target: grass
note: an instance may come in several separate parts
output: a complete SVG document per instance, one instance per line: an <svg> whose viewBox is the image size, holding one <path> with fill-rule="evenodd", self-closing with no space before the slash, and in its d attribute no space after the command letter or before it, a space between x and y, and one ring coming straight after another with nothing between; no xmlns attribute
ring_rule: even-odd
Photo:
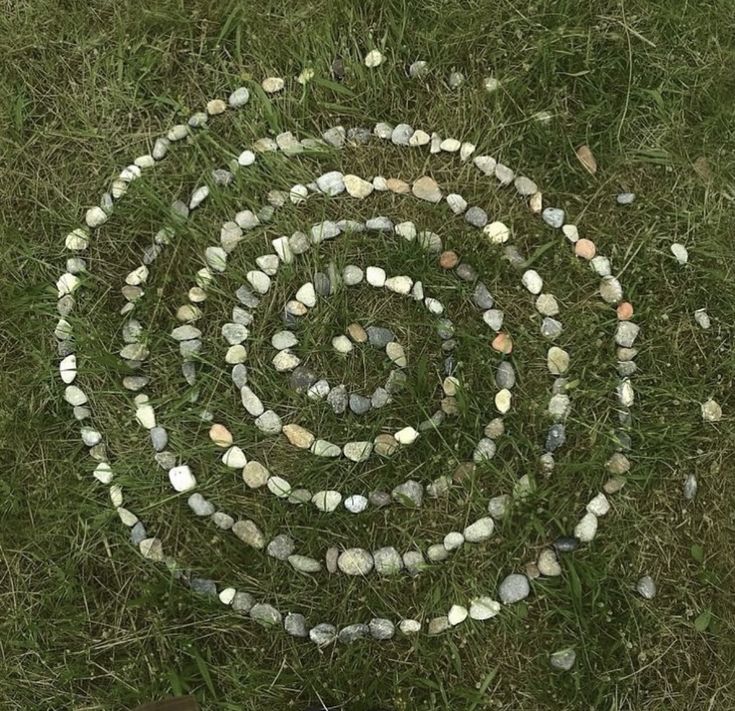
<svg viewBox="0 0 735 711"><path fill-rule="evenodd" d="M0 698L7 709L111 709L179 693L194 693L204 709L301 709L315 701L348 709L726 709L735 707L733 454L732 399L734 296L732 265L735 82L729 2L481 3L243 3L59 3L15 2L0 17L1 157L0 435L5 474L0 478ZM137 183L90 250L91 281L82 312L79 351L89 354L89 382L101 385L94 400L134 511L147 504L145 519L202 575L227 577L257 591L277 591L278 605L353 622L356 611L433 613L479 590L493 590L498 576L533 556L540 542L570 528L586 497L600 482L614 418L610 315L588 298L596 280L562 248L544 251L534 263L564 304L565 335L579 380L568 442L552 478L501 526L492 547L464 551L437 571L378 584L299 576L192 521L182 501L169 499L117 376L119 285L164 217L169 201L192 190L223 155L272 130L308 135L340 122L348 126L400 120L467 139L536 177L548 197L562 204L621 271L644 333L637 380L639 417L634 422L635 469L593 545L564 562L563 577L535 585L533 597L486 625L467 625L443 637L318 649L253 625L192 593L138 556L90 473L90 464L60 393L52 338L53 285L64 259L62 240L115 173L167 126L240 83L268 75L296 76L307 65L317 72L310 86L221 119L190 148L171 156L148 186ZM283 509L267 497L250 496L214 461L201 424L193 418L167 333L203 246L211 243L223 215L261 203L265 189L305 179L322 165L410 179L427 169L420 156L382 145L285 166L278 159L248 173L187 223L174 254L153 276L158 295L144 310L160 384L155 397L186 419L169 427L177 445L201 465L202 478L229 508L257 516L270 535L285 524L304 552L318 555L328 541L420 543L478 513L479 502L536 459L543 434L544 346L516 273L448 212L382 194L356 206L340 200L285 209L277 224L284 233L340 214L398 214L440 234L448 245L472 259L502 303L517 342L518 412L507 420L511 434L493 462L447 499L414 513L395 510L349 521ZM493 360L477 337L466 297L425 258L402 248L350 238L339 242L280 282L283 289L329 261L378 260L391 272L422 274L457 313L462 376L473 390L459 419L394 463L333 469L278 447L248 446L275 467L305 480L377 485L450 473L483 423ZM429 320L405 304L362 290L310 318L302 340L319 345L354 318L394 326L413 363L424 363L428 382L415 381L386 416L348 424L295 397L266 368L258 373L282 406L335 438L415 416L415 402L433 404L440 360ZM551 237L517 206L453 160L427 163L433 176L510 222L525 255L534 255ZM257 438L213 352L199 398L246 443ZM247 260L263 250L264 236L256 234L208 307L207 329L213 344ZM384 363L366 350L342 369L322 351L311 356L322 372L375 384L385 376ZM560 675L549 668L548 652L570 644L579 654L574 672ZM722 404L726 418L716 426L702 425L698 404L711 395ZM405 80L401 69L419 57L431 63L432 76L426 83ZM642 571L657 579L659 596L646 603L631 590ZM589 177L573 156L580 143L592 146L601 170ZM385 48L387 66L369 72L358 60L375 45ZM680 485L689 471L701 482L697 500L685 506ZM678 268L668 250L674 240L688 245L692 264ZM466 86L451 92L441 81L455 68L467 75ZM329 66L338 54L348 69L342 84L329 81ZM694 324L693 311L706 306L714 324L706 333ZM623 188L638 194L632 207L617 207L613 196ZM262 316L253 340L270 335L276 318ZM489 96L480 85L489 73L501 80L501 90ZM549 125L533 119L538 111L551 112Z"/></svg>

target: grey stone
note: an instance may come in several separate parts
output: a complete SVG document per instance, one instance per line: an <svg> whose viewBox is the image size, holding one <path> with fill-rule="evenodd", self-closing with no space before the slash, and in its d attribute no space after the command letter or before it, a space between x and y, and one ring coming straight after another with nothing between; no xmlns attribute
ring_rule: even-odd
<svg viewBox="0 0 735 711"><path fill-rule="evenodd" d="M320 562L310 557L296 554L293 554L288 557L288 561L296 571L306 574L312 574L321 571L322 566Z"/></svg>
<svg viewBox="0 0 735 711"><path fill-rule="evenodd" d="M569 536L564 536L556 539L553 544L556 551L560 553L573 552L579 547L579 541L577 538Z"/></svg>
<svg viewBox="0 0 735 711"><path fill-rule="evenodd" d="M491 438L482 438L477 444L473 453L473 462L478 463L491 460L494 456L496 452L496 444Z"/></svg>
<svg viewBox="0 0 735 711"><path fill-rule="evenodd" d="M247 371L247 367L243 364L236 364L232 369L231 377L234 384L240 389L246 385L248 381Z"/></svg>
<svg viewBox="0 0 735 711"><path fill-rule="evenodd" d="M406 570L410 575L415 576L421 573L427 566L422 553L416 550L408 551L403 554L403 562Z"/></svg>
<svg viewBox="0 0 735 711"><path fill-rule="evenodd" d="M239 591L234 596L231 606L233 610L244 613L248 613L251 611L255 604L254 598L250 593Z"/></svg>
<svg viewBox="0 0 735 711"><path fill-rule="evenodd" d="M217 594L216 584L210 579L194 577L189 582L190 588L196 593L216 598Z"/></svg>
<svg viewBox="0 0 735 711"><path fill-rule="evenodd" d="M512 389L516 381L515 371L511 363L507 361L501 361L496 372L495 381L498 388L503 388Z"/></svg>
<svg viewBox="0 0 735 711"><path fill-rule="evenodd" d="M189 496L187 503L195 515L202 517L212 515L214 512L214 507L211 502L207 501L200 493L196 492Z"/></svg>
<svg viewBox="0 0 735 711"><path fill-rule="evenodd" d="M507 576L500 584L498 593L501 601L505 604L511 604L517 602L526 598L530 592L530 588L528 580L525 575L515 573Z"/></svg>
<svg viewBox="0 0 735 711"><path fill-rule="evenodd" d="M393 232L393 222L388 217L382 216L378 216L368 219L365 223L366 229L376 231Z"/></svg>
<svg viewBox="0 0 735 711"><path fill-rule="evenodd" d="M159 426L155 426L149 432L152 445L156 452L160 452L165 449L168 442L168 436L165 428Z"/></svg>
<svg viewBox="0 0 735 711"><path fill-rule="evenodd" d="M331 282L329 277L324 272L316 272L313 277L313 283L316 294L322 296L329 296L331 293Z"/></svg>
<svg viewBox="0 0 735 711"><path fill-rule="evenodd" d="M477 307L484 310L493 308L494 300L486 286L483 282L478 282L474 289L472 299Z"/></svg>
<svg viewBox="0 0 735 711"><path fill-rule="evenodd" d="M248 308L256 308L260 302L260 299L253 292L249 286L243 285L235 292L236 298L245 306Z"/></svg>
<svg viewBox="0 0 735 711"><path fill-rule="evenodd" d="M423 486L418 482L414 480L407 480L407 481L395 487L392 492L392 499L405 506L417 508L421 506L423 501Z"/></svg>
<svg viewBox="0 0 735 711"><path fill-rule="evenodd" d="M415 130L410 125L403 123L399 123L393 130L391 136L391 140L395 145L404 146L409 146L409 141Z"/></svg>
<svg viewBox="0 0 735 711"><path fill-rule="evenodd" d="M562 209L554 207L546 207L542 213L542 218L546 224L554 228L560 228L563 226L565 219L565 213Z"/></svg>
<svg viewBox="0 0 735 711"><path fill-rule="evenodd" d="M394 547L384 547L374 551L373 555L375 571L380 575L394 575L400 573L403 567L403 561L399 552Z"/></svg>
<svg viewBox="0 0 735 711"><path fill-rule="evenodd" d="M405 372L401 370L392 370L390 373L385 385L385 388L388 393L392 395L398 393L406 386L407 376Z"/></svg>
<svg viewBox="0 0 735 711"><path fill-rule="evenodd" d="M375 326L369 326L366 330L370 345L376 348L384 349L387 344L395 340L395 335L387 328Z"/></svg>
<svg viewBox="0 0 735 711"><path fill-rule="evenodd" d="M305 393L317 379L318 377L314 372L305 366L299 366L292 371L289 380L290 387L298 393Z"/></svg>
<svg viewBox="0 0 735 711"><path fill-rule="evenodd" d="M373 618L369 623L369 631L373 638L377 640L387 640L392 638L395 633L395 626L390 620L383 618Z"/></svg>
<svg viewBox="0 0 735 711"><path fill-rule="evenodd" d="M292 538L285 534L279 534L268 543L267 550L268 555L279 560L284 561L288 559L293 553L295 549L295 544Z"/></svg>
<svg viewBox="0 0 735 711"><path fill-rule="evenodd" d="M510 508L512 499L509 494L505 494L493 497L489 500L487 509L489 514L495 519L502 519L508 512Z"/></svg>
<svg viewBox="0 0 735 711"><path fill-rule="evenodd" d="M297 613L288 613L284 620L284 628L287 633L295 637L304 638L309 636L309 630L304 615Z"/></svg>
<svg viewBox="0 0 735 711"><path fill-rule="evenodd" d="M363 280L364 274L363 270L359 267L354 265L348 265L343 269L342 277L345 285L350 286L358 284Z"/></svg>
<svg viewBox="0 0 735 711"><path fill-rule="evenodd" d="M636 324L630 321L620 321L616 331L615 340L618 345L624 348L632 348L633 345L640 331L640 327Z"/></svg>
<svg viewBox="0 0 735 711"><path fill-rule="evenodd" d="M339 640L341 643L350 644L368 636L370 632L368 625L360 623L352 624L345 627L339 632Z"/></svg>
<svg viewBox="0 0 735 711"><path fill-rule="evenodd" d="M389 493L384 491L372 491L369 495L369 501L371 505L377 508L383 508L391 504L391 497Z"/></svg>
<svg viewBox="0 0 735 711"><path fill-rule="evenodd" d="M462 262L456 267L455 272L460 279L464 281L470 282L474 282L478 277L477 271L469 263Z"/></svg>
<svg viewBox="0 0 735 711"><path fill-rule="evenodd" d="M326 398L327 402L333 410L335 414L342 414L346 411L348 403L348 397L346 387L342 384L341 384L331 389Z"/></svg>
<svg viewBox="0 0 735 711"><path fill-rule="evenodd" d="M549 428L546 439L545 448L547 452L553 452L563 446L566 440L565 431L565 426L560 423L556 423Z"/></svg>
<svg viewBox="0 0 735 711"><path fill-rule="evenodd" d="M576 654L573 648L565 648L567 649L562 649L555 652L550 655L550 665L555 669L561 671L568 671L573 667L576 660Z"/></svg>
<svg viewBox="0 0 735 711"><path fill-rule="evenodd" d="M697 479L695 475L690 473L686 477L684 481L683 488L683 495L686 500L690 501L695 498L697 493L698 485Z"/></svg>
<svg viewBox="0 0 735 711"><path fill-rule="evenodd" d="M277 350L284 350L293 347L298 344L298 339L292 331L287 330L283 330L274 334L271 338L271 345Z"/></svg>
<svg viewBox="0 0 735 711"><path fill-rule="evenodd" d="M368 412L371 408L371 403L370 399L361 395L353 393L349 397L349 406L353 413L360 415Z"/></svg>
<svg viewBox="0 0 735 711"><path fill-rule="evenodd" d="M476 206L472 206L464 213L465 220L471 225L480 228L484 227L488 221L488 215L483 209Z"/></svg>
<svg viewBox="0 0 735 711"><path fill-rule="evenodd" d="M282 617L280 612L271 605L262 603L256 603L251 607L250 612L251 618L265 627L268 627L282 624Z"/></svg>
<svg viewBox="0 0 735 711"><path fill-rule="evenodd" d="M130 538L133 545L138 546L140 542L148 537L146 530L142 522L138 521L131 527L130 532Z"/></svg>
<svg viewBox="0 0 735 711"><path fill-rule="evenodd" d="M372 393L370 401L373 408L378 409L383 407L391 402L391 397L389 392L382 387L379 387Z"/></svg>
<svg viewBox="0 0 735 711"><path fill-rule="evenodd" d="M362 145L368 143L372 135L370 129L363 127L354 127L347 130L347 139L350 143Z"/></svg>
<svg viewBox="0 0 735 711"><path fill-rule="evenodd" d="M557 320L550 317L545 317L542 322L541 327L541 333L545 338L554 339L560 336L563 330L563 324Z"/></svg>
<svg viewBox="0 0 735 711"><path fill-rule="evenodd" d="M651 600L656 596L657 590L654 580L648 575L644 575L636 582L636 590L644 599Z"/></svg>
<svg viewBox="0 0 735 711"><path fill-rule="evenodd" d="M635 194L630 192L624 192L616 195L616 202L620 205L628 205L633 203L635 199Z"/></svg>
<svg viewBox="0 0 735 711"><path fill-rule="evenodd" d="M279 415L272 410L267 410L255 419L254 423L259 430L265 434L272 435L279 434L282 430L282 421Z"/></svg>

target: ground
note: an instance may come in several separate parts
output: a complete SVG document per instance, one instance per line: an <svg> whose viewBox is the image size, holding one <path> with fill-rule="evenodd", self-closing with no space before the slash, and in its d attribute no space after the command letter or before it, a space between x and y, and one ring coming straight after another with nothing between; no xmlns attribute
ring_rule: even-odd
<svg viewBox="0 0 735 711"><path fill-rule="evenodd" d="M735 290L733 277L735 53L731 3L667 1L498 3L398 2L208 3L19 2L7 6L0 20L1 143L0 446L4 466L0 484L0 696L6 709L113 709L179 693L193 693L204 709L301 709L313 702L349 709L735 709L735 524L733 407ZM212 166L212 157L265 134L289 130L303 137L336 124L369 125L379 120L429 127L473 141L535 177L617 264L643 330L632 475L595 543L566 561L562 578L537 585L531 598L488 625L467 625L440 637L319 649L254 624L196 595L139 556L90 474L89 460L61 395L53 337L55 282L64 261L63 239L116 173L156 136L212 98L271 74L295 78L305 66L316 70L312 83L241 119L224 118L197 150L173 158L156 186L167 195L186 194ZM609 453L604 446L612 421L610 315L589 305L595 279L566 250L546 248L550 235L495 190L489 192L467 167L454 173L446 163L433 173L513 223L536 268L548 275L568 307L565 336L580 370L570 441L555 476L500 529L491 557L478 548L419 580L367 586L299 577L283 566L251 562L234 543L190 526L188 511L165 502L145 445L123 393L113 389L95 399L132 491L147 492L148 515L172 535L183 559L211 576L235 571L263 590L278 590L284 603L345 619L356 604L372 611L431 608L494 580L516 558L526 561L543 537L567 531ZM93 384L117 367L119 288L162 208L143 187L91 252L97 301L87 304L80 350L90 354ZM518 323L517 340L531 344L517 362L542 363L543 349L511 269L445 212L382 196L357 214L394 210L441 233L460 254L471 254ZM423 322L367 294L358 310L343 301L308 325L308 339L317 345L353 318L411 324L398 334L407 347L430 341ZM388 533L408 545L459 509L478 515L471 488L439 506L397 518L376 515L354 533L364 541ZM535 451L542 428L536 407L541 370L530 370L508 460L482 472L503 482ZM192 276L186 260L211 238L216 216L202 214L156 288L170 312ZM390 148L354 153L350 171L413 178L426 168L421 159ZM335 261L381 256L389 267L437 271L428 260L347 239L331 256ZM489 378L487 344L470 342L459 356L475 393L484 393ZM254 206L268 185L289 186L289 171L276 163L237 184ZM292 519L306 549L329 536L347 537L353 523ZM450 471L456 455L449 444L425 444L417 455L440 473ZM415 472L410 461L355 473L389 485ZM578 652L574 671L560 674L549 667L549 652L571 644ZM432 395L418 383L396 404L395 421ZM480 418L469 403L450 430L457 442ZM658 581L658 596L645 602L632 589L643 571ZM699 404L713 396L726 413L718 424L703 424ZM404 68L417 59L427 60L432 74L426 82L408 80ZM591 177L574 154L582 143L591 146L600 168ZM387 64L369 71L360 60L373 47L384 49ZM700 480L696 501L682 500L682 480L690 472ZM669 250L675 240L688 246L691 263L681 268ZM416 359L429 372L438 367L432 351L416 345ZM172 314L155 308L148 316L163 335ZM170 400L174 398L174 359L162 360ZM697 308L706 308L714 324L705 332L692 319ZM450 91L444 80L453 69L465 74L466 85ZM343 58L346 76L337 83L329 73L335 56ZM299 218L309 224L328 208L314 203ZM274 525L278 506L260 503L263 519ZM629 207L614 204L622 189L637 194ZM237 400L216 403L234 421ZM489 75L501 82L494 94L482 88ZM279 467L303 466L276 452ZM229 500L245 499L232 480ZM218 212L228 213L238 200L229 197ZM334 359L315 355L327 372ZM379 377L365 365L366 383ZM324 421L333 433L346 424Z"/></svg>

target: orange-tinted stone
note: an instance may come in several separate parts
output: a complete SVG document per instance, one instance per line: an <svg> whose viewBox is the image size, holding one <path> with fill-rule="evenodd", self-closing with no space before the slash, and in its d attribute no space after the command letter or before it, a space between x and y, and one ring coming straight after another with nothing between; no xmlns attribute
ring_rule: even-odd
<svg viewBox="0 0 735 711"><path fill-rule="evenodd" d="M213 424L210 429L209 432L210 439L219 447L228 447L232 445L233 441L232 435L224 425L218 424Z"/></svg>
<svg viewBox="0 0 735 711"><path fill-rule="evenodd" d="M440 256L439 262L441 267L445 269L452 269L458 265L459 258L456 252L449 250L443 252Z"/></svg>
<svg viewBox="0 0 735 711"><path fill-rule="evenodd" d="M596 248L594 243L590 240L583 238L575 242L575 252L578 257L588 260L593 259L596 253Z"/></svg>
<svg viewBox="0 0 735 711"><path fill-rule="evenodd" d="M498 352L507 355L511 353L513 348L512 338L507 333L499 332L492 342L492 348Z"/></svg>
<svg viewBox="0 0 735 711"><path fill-rule="evenodd" d="M632 304L628 302L621 302L617 307L617 318L622 321L626 321L632 318L634 312Z"/></svg>

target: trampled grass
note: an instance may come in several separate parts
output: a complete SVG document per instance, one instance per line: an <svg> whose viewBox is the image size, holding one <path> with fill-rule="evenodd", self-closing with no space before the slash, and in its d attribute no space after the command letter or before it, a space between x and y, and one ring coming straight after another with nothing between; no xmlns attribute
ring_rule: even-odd
<svg viewBox="0 0 735 711"><path fill-rule="evenodd" d="M193 693L205 709L302 709L314 702L345 709L728 709L735 706L733 453L733 253L734 101L732 9L727 2L517 3L207 3L52 3L13 3L0 18L2 113L0 180L2 239L0 410L4 474L0 479L0 698L7 709L113 709L179 693ZM613 259L643 329L632 474L594 544L564 560L564 576L535 584L533 596L488 624L468 624L440 637L318 648L256 625L194 594L138 555L108 502L89 477L89 460L61 395L53 337L55 280L64 261L63 240L119 169L159 134L218 94L270 74L294 78L306 65L315 68L315 80L267 103L253 99L246 114L228 114L190 148L170 157L151 185L136 183L87 256L93 276L79 340L91 383L105 384L94 400L134 503L176 547L177 557L204 575L230 577L278 595L279 605L353 622L355 610L430 613L482 588L489 591L513 562L531 560L540 542L570 528L610 450L605 444L614 421L611 318L590 301L596 277L562 248L542 249L553 237L515 203L448 159L430 163L431 174L514 225L518 243L563 301L565 334L580 379L567 444L552 479L500 526L491 549L470 549L417 579L361 582L300 576L276 561L254 559L231 539L194 525L183 501L170 502L127 397L108 375L118 368L120 285L175 197L188 195L220 157L271 131L312 135L340 122L348 126L403 120L475 142L535 177ZM325 217L395 214L441 234L448 245L471 258L502 303L519 345L518 409L497 458L447 499L418 512L388 511L356 520L290 511L287 524L305 552L319 553L328 541L426 543L459 517L478 515L478 494L512 479L539 454L544 343L517 273L461 221L407 198L377 194L361 204L314 200L305 208L285 208L278 225L286 234ZM370 244L350 237L292 271L303 278L315 267L374 259L398 273L424 274L458 309L460 372L473 389L465 411L410 457L335 471L274 447L271 462L308 480L390 487L424 468L452 474L463 443L486 423L477 405L493 385L486 339L476 339L467 300L427 257L377 236ZM190 418L173 347L165 337L203 247L216 237L219 217L261 203L266 190L307 180L320 166L412 179L428 168L419 155L375 143L350 154L272 163L247 173L187 224L175 254L155 276L159 296L144 311L168 409ZM366 351L339 365L324 344L352 319L394 326L410 357L436 381L442 358L428 318L362 288L309 319L302 338L314 346L313 361L328 377L364 379L366 389L386 376L385 364ZM214 351L200 398L244 439L254 435ZM265 370L257 376L281 404L333 435L369 428L372 420L348 424L290 394L283 378ZM235 480L210 463L206 484L233 507L253 508L274 534L281 510L276 500L246 497ZM414 381L385 417L396 423L437 399L433 385ZM238 282L237 266L211 298L213 344ZM561 674L549 668L548 652L571 644L579 654L573 672ZM722 404L726 417L716 426L702 424L698 405L711 395ZM643 571L657 579L659 596L644 602L632 589ZM590 177L575 159L574 148L590 144L601 168ZM428 60L432 75L424 82L407 79L403 68L416 59ZM192 458L210 455L203 424L200 438L177 442ZM689 471L700 479L698 499L685 505L680 486ZM389 60L375 71L360 65L366 50L381 46ZM668 249L675 240L690 248L691 265L679 267ZM714 324L707 332L695 325L693 311L706 306ZM264 248L263 236L245 246L241 266ZM329 70L336 55L344 60L345 78L335 84ZM453 92L444 80L456 68L468 79ZM487 94L481 80L492 74L500 80L500 90ZM629 207L614 204L621 189L638 195ZM276 323L263 318L263 337Z"/></svg>

